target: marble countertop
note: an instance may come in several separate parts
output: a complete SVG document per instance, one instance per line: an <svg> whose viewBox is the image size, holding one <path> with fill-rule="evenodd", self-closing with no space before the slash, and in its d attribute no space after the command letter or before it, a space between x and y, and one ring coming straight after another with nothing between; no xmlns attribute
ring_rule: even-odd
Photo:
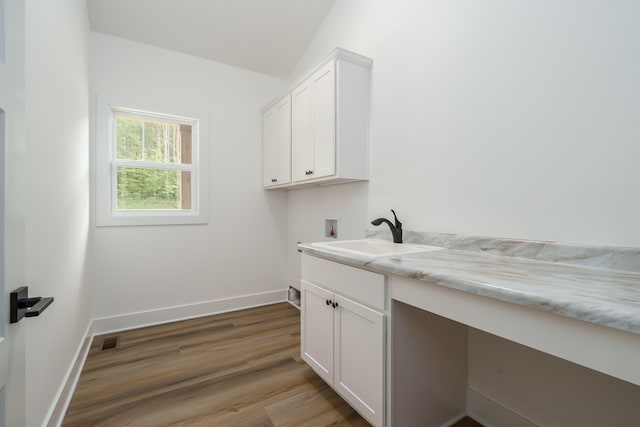
<svg viewBox="0 0 640 427"><path fill-rule="evenodd" d="M640 273L582 266L497 255L486 253L444 248L430 251L403 255L377 257L331 249L303 243L297 246L307 254L387 275L403 276L462 291L533 308L633 333L640 334Z"/></svg>

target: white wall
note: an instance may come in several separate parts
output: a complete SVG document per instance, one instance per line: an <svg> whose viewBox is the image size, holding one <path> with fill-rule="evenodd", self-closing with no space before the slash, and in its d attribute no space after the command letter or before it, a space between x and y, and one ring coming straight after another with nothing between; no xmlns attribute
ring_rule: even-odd
<svg viewBox="0 0 640 427"><path fill-rule="evenodd" d="M396 209L406 229L640 247L638 183L640 176L637 160L640 156L640 105L637 100L640 94L639 3L570 0L527 2L499 1L337 0L294 72L295 78L336 45L373 58L371 97L370 178L368 186L353 185L341 188L306 190L289 198L289 213L305 211L306 215L289 223L289 248L298 240L319 239L322 235L309 232L318 228L326 206L335 206L334 213L345 220L345 235L362 235L370 220ZM296 283L296 257L289 256L289 282Z"/></svg>
<svg viewBox="0 0 640 427"><path fill-rule="evenodd" d="M368 200L368 183L364 182L351 183L332 186L326 186L289 191L288 216L287 284L299 288L301 271L300 266L301 260L297 248L297 242L309 242L327 240L324 236L324 219L338 219L338 239L343 240L365 238L366 213Z"/></svg>
<svg viewBox="0 0 640 427"><path fill-rule="evenodd" d="M342 217L340 231L344 237L362 237L370 219L391 214L387 211L394 207L407 230L443 232L640 247L640 199L638 195L640 144L640 43L640 3L629 1L610 2L573 0L525 2L499 1L337 0L294 72L292 80L336 45L373 58L370 120L370 182L292 192L289 198L288 283L299 282L299 257L291 254L297 240L322 240L321 224L326 215ZM504 402L525 416L553 425L562 425L563 411L549 411L549 401L526 394L529 388L512 387L513 376L492 374L507 371L522 361L522 349L507 345L499 347L486 336L477 336L470 344L469 378L476 389ZM525 368L524 379L535 377L534 392L560 383L563 390L585 390L567 401L569 414L591 405L598 409L599 389L614 396L624 395L627 385L552 361L549 369L532 376ZM546 364L546 357L525 352L527 367ZM558 371L566 374L554 379Z"/></svg>
<svg viewBox="0 0 640 427"><path fill-rule="evenodd" d="M286 85L286 81L233 67L93 32L90 47L91 96L99 93L112 99L127 98L145 104L174 102L178 109L182 106L209 113L209 183L209 225L96 227L92 218L92 316L99 318L173 307L286 289L284 268L287 221L286 192L264 192L261 183L261 108ZM95 98L91 108L95 112Z"/></svg>
<svg viewBox="0 0 640 427"><path fill-rule="evenodd" d="M55 302L38 318L28 319L26 359L27 375L27 426L39 426L43 423L86 332L89 322L89 304L86 257L89 215L89 156L88 67L88 24L85 0L64 0L53 2L45 0L28 0L26 4L26 195L26 253L27 281L31 296L54 296Z"/></svg>

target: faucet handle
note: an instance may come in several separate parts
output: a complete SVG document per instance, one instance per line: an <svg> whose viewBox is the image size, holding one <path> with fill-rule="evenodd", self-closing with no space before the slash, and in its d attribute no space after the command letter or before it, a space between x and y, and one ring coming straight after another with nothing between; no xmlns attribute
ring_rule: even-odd
<svg viewBox="0 0 640 427"><path fill-rule="evenodd" d="M402 224L398 219L394 210L392 208L391 211L392 212L394 216L395 224L396 228L400 229L402 228Z"/></svg>

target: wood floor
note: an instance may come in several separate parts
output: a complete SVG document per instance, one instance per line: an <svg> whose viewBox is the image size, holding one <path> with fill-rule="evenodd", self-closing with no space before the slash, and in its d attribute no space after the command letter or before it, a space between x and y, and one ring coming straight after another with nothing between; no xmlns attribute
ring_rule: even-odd
<svg viewBox="0 0 640 427"><path fill-rule="evenodd" d="M79 381L63 423L64 427L83 426L248 426L369 426L366 422L321 380L299 357L299 310L286 303L274 305L95 337ZM116 336L118 340L116 348L102 350L103 343Z"/></svg>
<svg viewBox="0 0 640 427"><path fill-rule="evenodd" d="M299 310L285 303L95 337L62 426L67 427L116 426L144 427L159 426L281 427L288 426L370 426L367 422L326 385L299 356Z"/></svg>

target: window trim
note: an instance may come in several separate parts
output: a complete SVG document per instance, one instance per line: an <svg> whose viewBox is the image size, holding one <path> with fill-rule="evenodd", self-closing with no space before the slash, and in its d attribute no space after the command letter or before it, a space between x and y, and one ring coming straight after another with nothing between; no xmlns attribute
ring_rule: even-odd
<svg viewBox="0 0 640 427"><path fill-rule="evenodd" d="M206 115L201 113L184 114L185 110L181 110L183 114L171 114L176 108L168 109L158 105L153 108L142 108L137 104L125 102L114 102L98 95L97 99L96 118L96 226L155 225L202 224L208 223L208 176L207 165L208 161L206 145L207 125ZM145 119L164 120L168 122L192 126L192 164L165 163L148 161L116 159L115 118L123 114ZM190 210L117 210L117 170L118 166L191 171L191 187L192 206ZM162 111L162 113L156 113L152 111Z"/></svg>

